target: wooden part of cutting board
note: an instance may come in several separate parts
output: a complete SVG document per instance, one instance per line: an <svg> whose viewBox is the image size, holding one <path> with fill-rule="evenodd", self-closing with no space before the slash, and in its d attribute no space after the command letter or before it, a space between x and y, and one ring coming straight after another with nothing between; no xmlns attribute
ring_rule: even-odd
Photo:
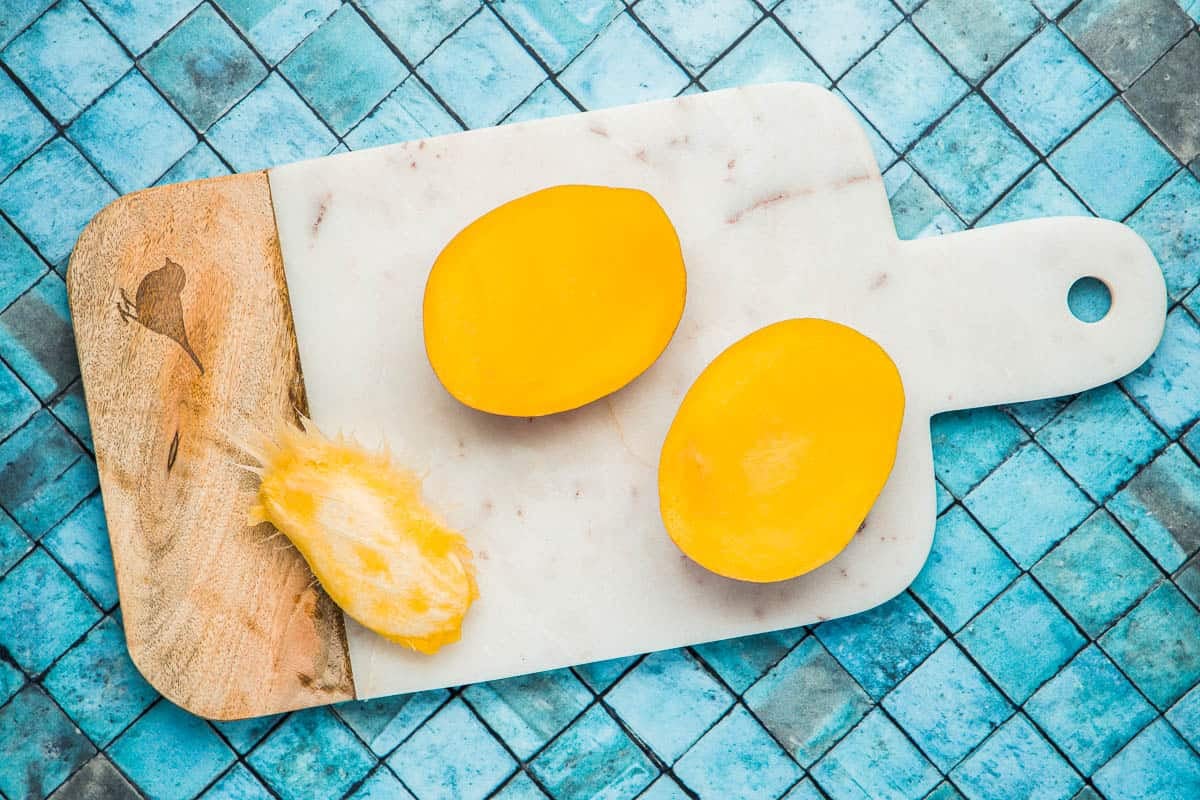
<svg viewBox="0 0 1200 800"><path fill-rule="evenodd" d="M120 199L101 212L84 231L70 259L67 283L130 655L142 674L169 700L206 717L231 720L355 697L342 614L316 583L303 558L267 525L249 527L244 516L255 489L254 477L236 466L248 460L238 447L283 417L293 419L307 407L266 172L147 189Z"/></svg>

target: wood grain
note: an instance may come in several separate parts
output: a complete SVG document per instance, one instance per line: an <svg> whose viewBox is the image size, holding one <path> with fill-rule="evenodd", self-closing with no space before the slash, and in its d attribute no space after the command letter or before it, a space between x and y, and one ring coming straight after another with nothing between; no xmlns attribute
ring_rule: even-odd
<svg viewBox="0 0 1200 800"><path fill-rule="evenodd" d="M303 558L267 525L249 527L245 520L256 479L236 466L248 460L239 445L307 407L266 172L259 172L150 189L121 198L98 214L83 233L70 260L67 283L130 654L143 675L171 701L206 718L236 719L348 699L355 696L341 613L317 585Z"/></svg>

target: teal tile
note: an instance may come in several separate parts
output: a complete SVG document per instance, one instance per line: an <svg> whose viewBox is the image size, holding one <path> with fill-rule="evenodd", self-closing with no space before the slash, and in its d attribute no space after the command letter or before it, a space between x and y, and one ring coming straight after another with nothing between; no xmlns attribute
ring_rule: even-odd
<svg viewBox="0 0 1200 800"><path fill-rule="evenodd" d="M805 628L794 628L750 636L729 639L697 645L693 648L709 667L736 693L741 694L768 670L782 659L806 634Z"/></svg>
<svg viewBox="0 0 1200 800"><path fill-rule="evenodd" d="M781 800L825 800L825 796L816 786L811 778L805 778L795 785Z"/></svg>
<svg viewBox="0 0 1200 800"><path fill-rule="evenodd" d="M927 794L941 780L938 772L882 711L876 709L811 770L812 775L823 790L834 800L907 800Z"/></svg>
<svg viewBox="0 0 1200 800"><path fill-rule="evenodd" d="M537 785L527 773L519 771L492 796L496 800L547 800L548 796ZM643 794L641 798L647 798L648 794Z"/></svg>
<svg viewBox="0 0 1200 800"><path fill-rule="evenodd" d="M1068 757L1082 774L1091 775L1157 715L1154 709L1098 648L1090 646L1069 663L1063 670L1034 694L1025 705L1026 712Z"/></svg>
<svg viewBox="0 0 1200 800"><path fill-rule="evenodd" d="M1086 119L1114 95L1115 89L1086 59L1054 25L1048 25L1023 46L984 83L983 89L1001 111L1043 154L1049 152Z"/></svg>
<svg viewBox="0 0 1200 800"><path fill-rule="evenodd" d="M99 746L105 747L157 699L158 695L137 670L129 656L123 632L117 622L111 617L106 617L77 645L67 652L47 674L43 685L80 728Z"/></svg>
<svg viewBox="0 0 1200 800"><path fill-rule="evenodd" d="M385 756L410 735L447 701L449 693L444 690L422 692L339 704L333 708L337 714L368 746L377 756Z"/></svg>
<svg viewBox="0 0 1200 800"><path fill-rule="evenodd" d="M277 74L273 73L211 128L207 136L209 143L228 160L237 171L250 171L327 154L336 144L336 138L295 93Z"/></svg>
<svg viewBox="0 0 1200 800"><path fill-rule="evenodd" d="M481 0L363 0L362 8L373 20L387 38L396 44L405 57L413 64L417 64L423 60L481 7Z"/></svg>
<svg viewBox="0 0 1200 800"><path fill-rule="evenodd" d="M1168 800L1200 796L1200 757L1161 719L1150 725L1113 759L1095 773L1093 781L1108 800Z"/></svg>
<svg viewBox="0 0 1200 800"><path fill-rule="evenodd" d="M22 294L36 283L45 274L46 266L33 249L23 240L18 232L7 220L0 218L0 312L6 308Z"/></svg>
<svg viewBox="0 0 1200 800"><path fill-rule="evenodd" d="M1200 360L1194 356L1200 349L1200 328L1193 317L1179 307L1168 314L1164 334L1159 346L1146 363L1120 381L1136 402L1172 437L1178 436L1200 417Z"/></svg>
<svg viewBox="0 0 1200 800"><path fill-rule="evenodd" d="M871 708L872 700L815 637L808 637L745 693L745 703L760 722L801 766L808 768L858 723ZM820 703L812 702L813 697L821 697Z"/></svg>
<svg viewBox="0 0 1200 800"><path fill-rule="evenodd" d="M880 171L885 171L895 163L898 157L895 151L875 128L845 96L840 90L835 89L835 94L843 100L854 115L865 134ZM813 82L822 83L822 81L814 80ZM893 199L889 195L889 200Z"/></svg>
<svg viewBox="0 0 1200 800"><path fill-rule="evenodd" d="M701 77L705 86L711 90L747 85L785 81L799 81L829 86L829 78L796 43L773 18L765 18L728 52L723 55Z"/></svg>
<svg viewBox="0 0 1200 800"><path fill-rule="evenodd" d="M142 67L156 85L198 130L205 130L244 96L267 75L267 70L252 50L225 20L208 3L199 7L142 58Z"/></svg>
<svg viewBox="0 0 1200 800"><path fill-rule="evenodd" d="M932 419L931 434L936 476L956 497L963 497L1001 463L1014 453L1019 446L1028 440L1028 435L1008 416L996 408L984 408L940 414Z"/></svg>
<svg viewBox="0 0 1200 800"><path fill-rule="evenodd" d="M428 91L415 76L410 76L345 137L346 143L354 150L410 140L442 135L462 130L461 126Z"/></svg>
<svg viewBox="0 0 1200 800"><path fill-rule="evenodd" d="M238 763L200 796L201 800L270 800L273 796L269 791L246 767Z"/></svg>
<svg viewBox="0 0 1200 800"><path fill-rule="evenodd" d="M977 226L982 226L1042 217L1067 216L1091 216L1090 211L1045 164L1038 164L997 202L994 206L977 221ZM1017 413L1018 418L1035 429L1047 420L1043 415L1034 413L1027 422L1022 416L1028 416L1028 411ZM1040 405L1020 404L1020 406L1032 410L1051 409L1055 414L1061 406L1054 405L1054 401L1036 401Z"/></svg>
<svg viewBox="0 0 1200 800"><path fill-rule="evenodd" d="M916 239L955 232L964 229L964 224L923 178L904 161L898 161L882 176L893 216L897 236L904 240Z"/></svg>
<svg viewBox="0 0 1200 800"><path fill-rule="evenodd" d="M344 5L307 38L280 64L279 69L337 134L342 135L361 120L407 76L408 70L351 5Z"/></svg>
<svg viewBox="0 0 1200 800"><path fill-rule="evenodd" d="M640 0L634 12L662 44L694 74L700 73L731 46L743 32L761 18L761 11L749 0Z"/></svg>
<svg viewBox="0 0 1200 800"><path fill-rule="evenodd" d="M617 0L508 0L493 7L554 72L560 71L576 56L624 9Z"/></svg>
<svg viewBox="0 0 1200 800"><path fill-rule="evenodd" d="M1083 785L1080 777L1070 766L1033 727L1024 715L1018 714L1006 723L951 773L951 778L968 800L991 800L998 797L1018 797L1030 800L1067 800Z"/></svg>
<svg viewBox="0 0 1200 800"><path fill-rule="evenodd" d="M0 445L0 503L26 533L36 539L40 537L97 488L98 482L95 465L87 454L51 414L41 410L29 422Z"/></svg>
<svg viewBox="0 0 1200 800"><path fill-rule="evenodd" d="M952 206L964 219L975 219L986 210L1036 162L1036 156L978 94L971 94L915 145L908 157L909 161Z"/></svg>
<svg viewBox="0 0 1200 800"><path fill-rule="evenodd" d="M114 609L118 600L115 572L101 497L98 493L85 500L60 523L43 537L42 544L77 580L96 604L107 610Z"/></svg>
<svg viewBox="0 0 1200 800"><path fill-rule="evenodd" d="M774 9L775 15L806 47L812 56L825 72L836 79L843 74L901 21L902 16L895 6L886 0L857 0L836 4L823 3L818 0L785 0Z"/></svg>
<svg viewBox="0 0 1200 800"><path fill-rule="evenodd" d="M1032 574L1090 636L1095 637L1101 634L1160 578L1161 573L1106 511L1100 509L1033 567Z"/></svg>
<svg viewBox="0 0 1200 800"><path fill-rule="evenodd" d="M664 774L659 777L643 794L639 795L639 800L685 800L689 797L679 785L669 775Z"/></svg>
<svg viewBox="0 0 1200 800"><path fill-rule="evenodd" d="M897 150L905 150L934 122L968 91L968 86L928 44L909 23L902 23L840 80L839 86L847 97Z"/></svg>
<svg viewBox="0 0 1200 800"><path fill-rule="evenodd" d="M989 73L1034 32L1042 22L1042 16L1029 0L1010 0L981 4L968 0L929 0L912 15L913 22L931 41L936 48L972 83L978 82Z"/></svg>
<svg viewBox="0 0 1200 800"><path fill-rule="evenodd" d="M1039 687L1049 679L1086 644L1085 640L1045 593L1027 576L1022 576L963 629L957 640L1014 702L1022 703Z"/></svg>
<svg viewBox="0 0 1200 800"><path fill-rule="evenodd" d="M481 800L502 784L517 766L510 755L461 700L455 699L445 706L394 752L387 763L402 781L423 800Z"/></svg>
<svg viewBox="0 0 1200 800"><path fill-rule="evenodd" d="M1130 612L1099 639L1100 646L1145 695L1160 709L1166 709L1200 681L1200 614L1171 583L1163 583L1153 590Z"/></svg>
<svg viewBox="0 0 1200 800"><path fill-rule="evenodd" d="M0 8L0 48L4 47L9 41L36 19L47 8L52 4L53 0L10 0Z"/></svg>
<svg viewBox="0 0 1200 800"><path fill-rule="evenodd" d="M506 123L514 123L547 118L577 112L577 108L571 100L551 80L546 79L502 121Z"/></svg>
<svg viewBox="0 0 1200 800"><path fill-rule="evenodd" d="M528 759L571 722L591 701L592 695L570 670L562 669L472 685L464 690L462 696L488 725L520 759Z"/></svg>
<svg viewBox="0 0 1200 800"><path fill-rule="evenodd" d="M0 706L0 741L5 743L5 757L0 759L0 792L10 798L29 798L39 800L45 797L97 751L44 693L40 687L30 684L5 705Z"/></svg>
<svg viewBox="0 0 1200 800"><path fill-rule="evenodd" d="M235 756L204 720L190 714L164 699L160 701L123 733L106 751L111 759L144 793L159 800L186 800L195 796L213 781L233 763ZM174 765L172 769L162 769L164 764Z"/></svg>
<svg viewBox="0 0 1200 800"><path fill-rule="evenodd" d="M181 20L198 4L198 0L89 0L94 12L128 49L136 55L143 53Z"/></svg>
<svg viewBox="0 0 1200 800"><path fill-rule="evenodd" d="M293 713L249 754L246 761L273 791L286 800L305 800L316 797L339 797L364 778L376 762L367 749L328 708L313 708Z"/></svg>
<svg viewBox="0 0 1200 800"><path fill-rule="evenodd" d="M39 673L48 667L101 618L101 614L63 570L42 549L36 549L0 579L0 647L5 648L18 665L31 675Z"/></svg>
<svg viewBox="0 0 1200 800"><path fill-rule="evenodd" d="M1055 417L1074 398L1067 396L1013 404L1002 407L1027 429L1035 432ZM1005 205L1003 200L996 208ZM1020 183L1013 191L1020 189ZM1030 176L1038 172L1036 168Z"/></svg>
<svg viewBox="0 0 1200 800"><path fill-rule="evenodd" d="M6 73L0 73L0 181L55 133L53 125L29 99L18 85L11 80Z"/></svg>
<svg viewBox="0 0 1200 800"><path fill-rule="evenodd" d="M589 110L671 97L684 89L689 83L688 75L625 13L620 16L565 69L561 76L562 85Z"/></svg>
<svg viewBox="0 0 1200 800"><path fill-rule="evenodd" d="M9 515L0 511L0 575L4 574L32 549L34 544Z"/></svg>
<svg viewBox="0 0 1200 800"><path fill-rule="evenodd" d="M1200 282L1200 181L1188 171L1182 170L1158 191L1129 219L1129 225L1148 242L1166 278L1170 300L1179 300Z"/></svg>
<svg viewBox="0 0 1200 800"><path fill-rule="evenodd" d="M531 772L553 797L570 800L598 797L621 800L635 797L653 782L659 773L651 761L600 705L593 705L544 750L530 765Z"/></svg>
<svg viewBox="0 0 1200 800"><path fill-rule="evenodd" d="M80 440L89 453L95 452L89 422L87 414L81 381L76 380L61 394L51 403L50 408L56 419Z"/></svg>
<svg viewBox="0 0 1200 800"><path fill-rule="evenodd" d="M801 777L802 771L763 730L746 709L739 705L704 735L675 766L675 776L687 787L702 797L716 797L734 800L779 796L784 790Z"/></svg>
<svg viewBox="0 0 1200 800"><path fill-rule="evenodd" d="M0 362L0 438L6 437L26 422L41 406L35 396L7 365Z"/></svg>
<svg viewBox="0 0 1200 800"><path fill-rule="evenodd" d="M1175 704L1165 715L1173 728L1195 749L1200 743L1200 685L1197 685ZM4 694L0 692L0 698Z"/></svg>
<svg viewBox="0 0 1200 800"><path fill-rule="evenodd" d="M1165 570L1174 571L1200 548L1200 469L1178 445L1172 445L1135 477L1108 503L1108 507Z"/></svg>
<svg viewBox="0 0 1200 800"><path fill-rule="evenodd" d="M0 355L43 402L52 399L78 377L79 370L71 328L65 283L57 274L50 273L0 314Z"/></svg>
<svg viewBox="0 0 1200 800"><path fill-rule="evenodd" d="M77 0L61 0L20 35L0 54L0 58L31 91L45 108L61 123L69 122L126 72L132 64L131 60L86 7ZM30 138L43 128L44 118L40 121L24 113L32 126L21 139Z"/></svg>
<svg viewBox="0 0 1200 800"><path fill-rule="evenodd" d="M157 184L162 185L227 175L230 171L206 142L200 141L160 178Z"/></svg>
<svg viewBox="0 0 1200 800"><path fill-rule="evenodd" d="M635 656L631 656L579 665L572 670L594 691L598 693L606 690L614 683L639 659Z"/></svg>
<svg viewBox="0 0 1200 800"><path fill-rule="evenodd" d="M1060 27L1089 58L1121 89L1127 88L1166 51L1188 31L1191 21L1173 0L1082 0L1061 20Z"/></svg>
<svg viewBox="0 0 1200 800"><path fill-rule="evenodd" d="M279 62L336 10L341 6L340 0L214 0L217 4L263 57L271 64Z"/></svg>

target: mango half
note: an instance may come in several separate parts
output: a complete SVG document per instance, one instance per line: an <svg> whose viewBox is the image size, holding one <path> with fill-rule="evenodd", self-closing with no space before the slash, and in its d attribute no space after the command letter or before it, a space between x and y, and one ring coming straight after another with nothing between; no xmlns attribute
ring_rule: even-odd
<svg viewBox="0 0 1200 800"><path fill-rule="evenodd" d="M684 312L686 273L678 237L664 210L650 194L637 189L561 184L514 199L479 217L456 235L439 254L427 279L423 304L424 341L430 364L446 391L469 407L499 415L535 417L577 408L620 389L648 368L665 349Z"/></svg>
<svg viewBox="0 0 1200 800"><path fill-rule="evenodd" d="M661 515L668 533L685 554L716 574L745 581L768 582L793 578L827 563L850 542L883 488L894 463L904 408L904 394L899 372L882 347L851 328L822 319L792 319L762 328L730 346L709 364L686 393L662 447L658 474Z"/></svg>

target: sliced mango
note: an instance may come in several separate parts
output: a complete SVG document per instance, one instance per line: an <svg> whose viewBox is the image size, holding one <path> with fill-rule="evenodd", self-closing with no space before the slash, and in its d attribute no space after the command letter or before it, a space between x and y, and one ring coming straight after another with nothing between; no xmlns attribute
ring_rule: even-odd
<svg viewBox="0 0 1200 800"><path fill-rule="evenodd" d="M664 210L650 194L636 189L562 184L506 202L471 223L446 245L432 267L424 293L423 320L426 351L435 374L452 396L471 408L500 415L539 416L577 408L620 389L648 368L664 350L682 316L686 291L686 274L678 237Z"/></svg>
<svg viewBox="0 0 1200 800"><path fill-rule="evenodd" d="M287 424L256 456L261 464L258 497L249 514L251 525L269 521L298 548L327 594L355 621L389 639L428 655L460 638L463 618L478 594L471 551L461 535L445 527L422 502L418 477L394 465L387 455L370 452L348 438L327 439L309 423L304 431Z"/></svg>
<svg viewBox="0 0 1200 800"><path fill-rule="evenodd" d="M897 366L875 342L846 326L819 319L793 319L762 328L730 346L708 365L686 394L665 439L659 466L660 509L667 532L685 554L711 571L730 578L758 582L780 581L804 574L828 562L849 543L882 490L894 463L904 406L904 393Z"/></svg>

